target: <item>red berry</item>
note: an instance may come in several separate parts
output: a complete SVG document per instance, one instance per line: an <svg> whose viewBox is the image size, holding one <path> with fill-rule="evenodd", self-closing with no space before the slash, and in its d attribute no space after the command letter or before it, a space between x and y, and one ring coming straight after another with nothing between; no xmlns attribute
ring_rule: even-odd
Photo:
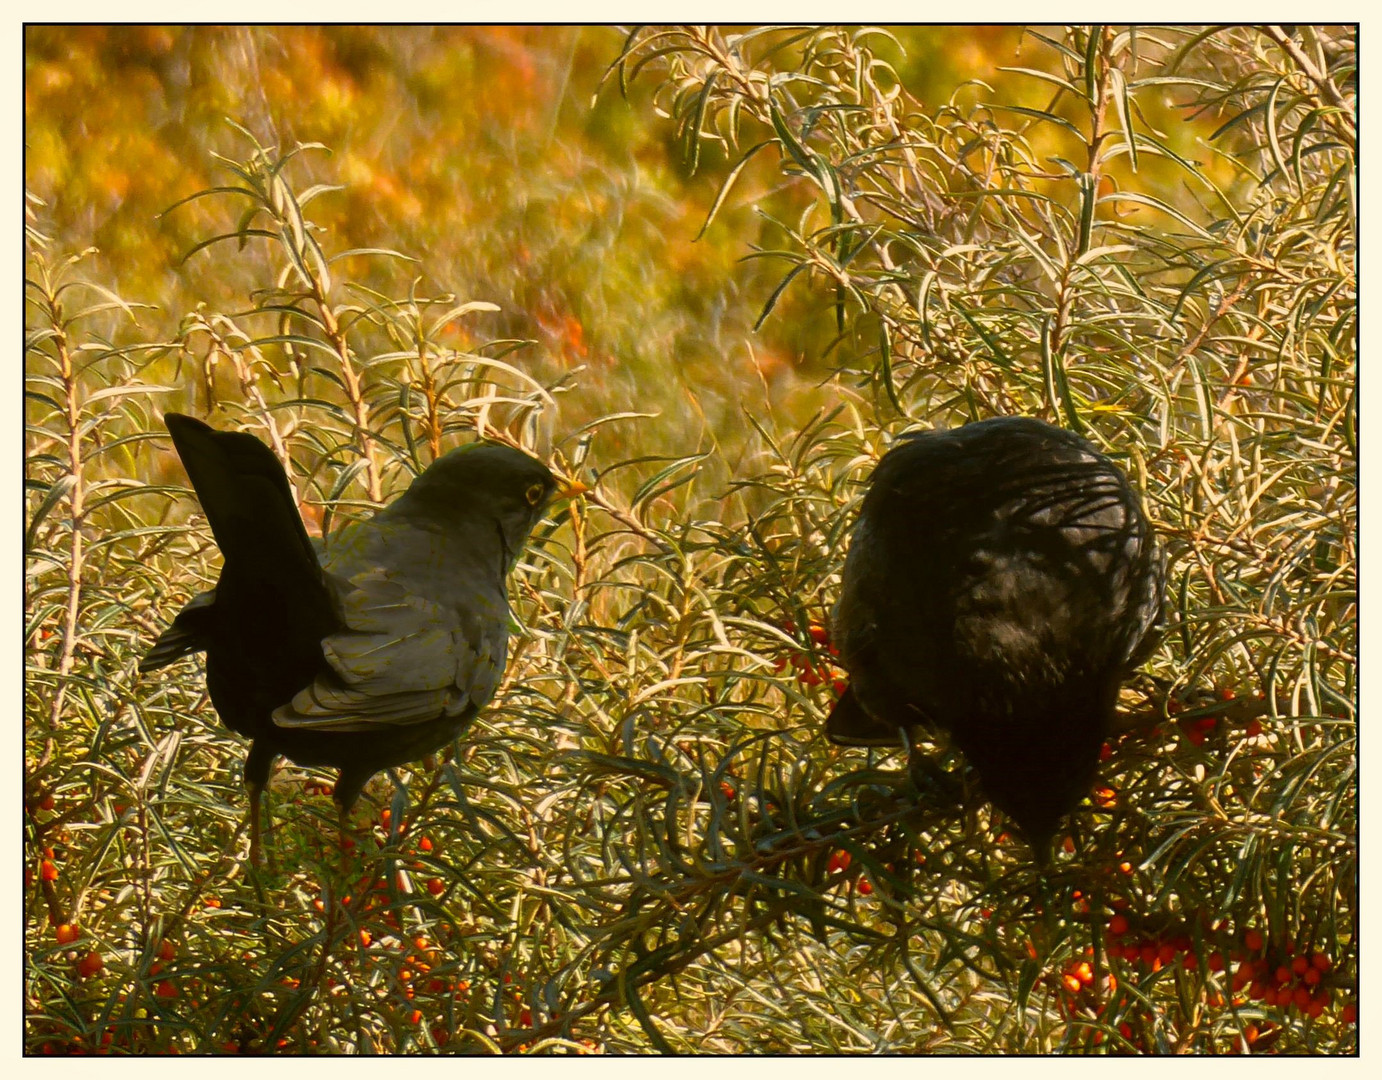
<svg viewBox="0 0 1382 1080"><path fill-rule="evenodd" d="M69 944L79 939L81 935L79 928L74 924L63 923L58 925L55 929L55 935L56 939L59 944Z"/></svg>
<svg viewBox="0 0 1382 1080"><path fill-rule="evenodd" d="M1210 971L1215 973L1222 972L1225 967L1225 960L1222 953L1218 951L1210 952L1207 958L1207 964Z"/></svg>
<svg viewBox="0 0 1382 1080"><path fill-rule="evenodd" d="M1304 955L1298 955L1292 960L1291 968L1294 974L1299 975L1305 974L1310 965L1309 959Z"/></svg>
<svg viewBox="0 0 1382 1080"><path fill-rule="evenodd" d="M1227 701L1234 700L1235 696L1235 692L1229 688L1223 688L1218 691L1218 696L1220 700Z"/></svg>
<svg viewBox="0 0 1382 1080"><path fill-rule="evenodd" d="M1292 995L1292 1001L1297 1008L1304 1010L1309 1004L1311 1000L1311 994L1309 988L1304 986L1297 986Z"/></svg>
<svg viewBox="0 0 1382 1080"><path fill-rule="evenodd" d="M1157 950L1157 958L1165 965L1175 958L1176 948L1170 943L1162 943Z"/></svg>
<svg viewBox="0 0 1382 1080"><path fill-rule="evenodd" d="M1246 931L1243 938L1245 946L1252 952L1256 952L1260 951L1263 945L1263 937L1260 931L1255 928Z"/></svg>
<svg viewBox="0 0 1382 1080"><path fill-rule="evenodd" d="M433 844L429 837L423 836L418 843L418 849L427 854L433 850Z"/></svg>
<svg viewBox="0 0 1382 1080"><path fill-rule="evenodd" d="M1283 985L1291 981L1291 969L1285 965L1281 965L1276 970L1274 974L1274 980L1279 985Z"/></svg>
<svg viewBox="0 0 1382 1080"><path fill-rule="evenodd" d="M829 642L829 634L826 628L816 624L812 624L808 630L810 638L816 643L821 644Z"/></svg>
<svg viewBox="0 0 1382 1080"><path fill-rule="evenodd" d="M1099 756L1099 761L1107 761L1112 757L1113 751L1110 743L1104 742L1101 746Z"/></svg>
<svg viewBox="0 0 1382 1080"><path fill-rule="evenodd" d="M1331 966L1331 961L1329 957L1321 952L1315 952L1310 959L1311 965L1316 969L1322 973L1327 972Z"/></svg>
<svg viewBox="0 0 1382 1080"><path fill-rule="evenodd" d="M860 878L858 882L857 887L859 894L865 896L869 895L873 892L873 887L867 878Z"/></svg>
<svg viewBox="0 0 1382 1080"><path fill-rule="evenodd" d="M78 962L77 969L80 976L87 977L97 974L104 968L104 960L98 952L92 951L85 956Z"/></svg>
<svg viewBox="0 0 1382 1080"><path fill-rule="evenodd" d="M163 998L172 998L177 996L178 992L176 987L169 980L163 980L156 985L155 992L156 996Z"/></svg>
<svg viewBox="0 0 1382 1080"><path fill-rule="evenodd" d="M55 797L50 793L46 793L39 802L39 807L45 811L52 811L55 806Z"/></svg>
<svg viewBox="0 0 1382 1080"><path fill-rule="evenodd" d="M833 873L842 871L848 868L852 861L852 856L848 851L840 850L833 853L829 860L827 867L828 871Z"/></svg>
<svg viewBox="0 0 1382 1080"><path fill-rule="evenodd" d="M1218 725L1218 717L1207 716L1198 719L1195 723L1196 730L1206 733L1213 730Z"/></svg>
<svg viewBox="0 0 1382 1080"><path fill-rule="evenodd" d="M1129 926L1129 921L1123 914L1119 913L1112 916L1108 924L1109 933L1116 937L1120 937L1127 933Z"/></svg>
<svg viewBox="0 0 1382 1080"><path fill-rule="evenodd" d="M434 896L440 896L445 890L445 885L439 878L433 877L427 881L426 886L427 890Z"/></svg>
<svg viewBox="0 0 1382 1080"><path fill-rule="evenodd" d="M1249 738L1255 738L1262 734L1263 728L1261 721L1254 717L1247 725L1245 729L1245 735Z"/></svg>
<svg viewBox="0 0 1382 1080"><path fill-rule="evenodd" d="M175 948L170 940L165 939L160 945L158 954L161 959L167 961L172 960L175 955Z"/></svg>
<svg viewBox="0 0 1382 1080"><path fill-rule="evenodd" d="M1357 1020L1357 1006L1353 1003L1348 1003L1340 1011L1339 1018L1342 1023L1347 1024L1354 1024Z"/></svg>

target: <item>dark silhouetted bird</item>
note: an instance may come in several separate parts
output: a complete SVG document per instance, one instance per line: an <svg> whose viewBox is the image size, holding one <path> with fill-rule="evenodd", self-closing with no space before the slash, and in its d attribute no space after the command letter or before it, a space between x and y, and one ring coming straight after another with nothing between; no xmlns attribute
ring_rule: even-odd
<svg viewBox="0 0 1382 1080"><path fill-rule="evenodd" d="M1151 651L1162 606L1163 560L1136 494L1119 468L1083 438L1035 419L1003 416L950 430L909 433L880 460L865 496L844 567L841 594L833 616L832 637L851 680L827 721L827 737L845 745L900 745L900 731L921 723L946 731L972 765L989 800L1015 822L1043 863L1060 819L1088 792L1124 676Z"/></svg>
<svg viewBox="0 0 1382 1080"><path fill-rule="evenodd" d="M505 668L509 618L505 579L550 500L586 490L580 483L561 484L543 464L508 446L480 442L442 455L397 498L371 518L338 531L322 544L322 559L303 525L283 469L271 450L249 433L218 431L193 418L171 413L164 418L225 560L216 587L191 599L144 658L139 671L154 671L192 652L205 651L207 693L227 728L252 740L244 775L250 798L251 861L260 861L260 798L275 758L282 753L301 765L339 768L334 797L343 821L366 783L376 772L422 758L450 743L494 694Z"/></svg>

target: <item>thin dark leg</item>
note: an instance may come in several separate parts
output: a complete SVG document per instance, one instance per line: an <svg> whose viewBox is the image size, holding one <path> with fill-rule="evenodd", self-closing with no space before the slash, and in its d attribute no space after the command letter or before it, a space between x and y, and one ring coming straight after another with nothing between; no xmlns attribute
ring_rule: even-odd
<svg viewBox="0 0 1382 1080"><path fill-rule="evenodd" d="M250 838L249 859L251 867L256 869L261 866L261 817L260 806L263 789L259 784L247 781L246 785L249 798L249 828Z"/></svg>
<svg viewBox="0 0 1382 1080"><path fill-rule="evenodd" d="M244 780L249 797L250 861L252 867L257 868L261 865L262 837L261 830L261 804L263 792L267 786L272 766L277 754L258 742L252 744L245 763ZM271 855L268 868L274 869Z"/></svg>

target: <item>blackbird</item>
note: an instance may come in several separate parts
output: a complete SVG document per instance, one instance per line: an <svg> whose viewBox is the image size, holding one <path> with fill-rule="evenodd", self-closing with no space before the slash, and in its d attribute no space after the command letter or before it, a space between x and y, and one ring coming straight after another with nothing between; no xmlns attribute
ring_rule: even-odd
<svg viewBox="0 0 1382 1080"><path fill-rule="evenodd" d="M336 531L318 550L303 526L283 468L269 448L247 432L219 431L191 417L170 413L164 419L225 560L215 588L191 599L138 665L141 672L155 671L190 653L205 651L207 693L226 727L252 740L243 775L250 798L250 862L260 862L260 798L278 754L303 765L339 768L334 797L342 822L374 773L424 757L452 742L494 694L505 668L509 613L504 583L549 500L586 490L579 482L560 483L543 464L508 446L480 442L443 454L397 498L371 518Z"/></svg>
<svg viewBox="0 0 1382 1080"><path fill-rule="evenodd" d="M975 770L987 798L1013 820L1043 864L1060 818L1089 790L1123 678L1155 648L1164 584L1164 560L1133 489L1119 468L1083 438L1033 418L1001 417L944 430L909 433L879 461L862 505L843 570L841 593L832 619L832 638L851 680L826 722L827 737L843 745L900 745L903 731L920 724L945 731Z"/></svg>

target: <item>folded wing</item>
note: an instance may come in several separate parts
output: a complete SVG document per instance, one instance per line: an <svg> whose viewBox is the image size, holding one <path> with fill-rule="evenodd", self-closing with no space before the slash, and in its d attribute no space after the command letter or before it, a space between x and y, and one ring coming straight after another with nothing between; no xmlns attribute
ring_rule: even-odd
<svg viewBox="0 0 1382 1080"><path fill-rule="evenodd" d="M506 661L508 609L501 582L468 573L447 556L434 533L397 526L368 529L360 539L330 563L327 575L346 629L323 639L322 649L327 665L314 681L273 713L274 723L285 728L358 731L423 723L472 711L489 702L498 687Z"/></svg>

